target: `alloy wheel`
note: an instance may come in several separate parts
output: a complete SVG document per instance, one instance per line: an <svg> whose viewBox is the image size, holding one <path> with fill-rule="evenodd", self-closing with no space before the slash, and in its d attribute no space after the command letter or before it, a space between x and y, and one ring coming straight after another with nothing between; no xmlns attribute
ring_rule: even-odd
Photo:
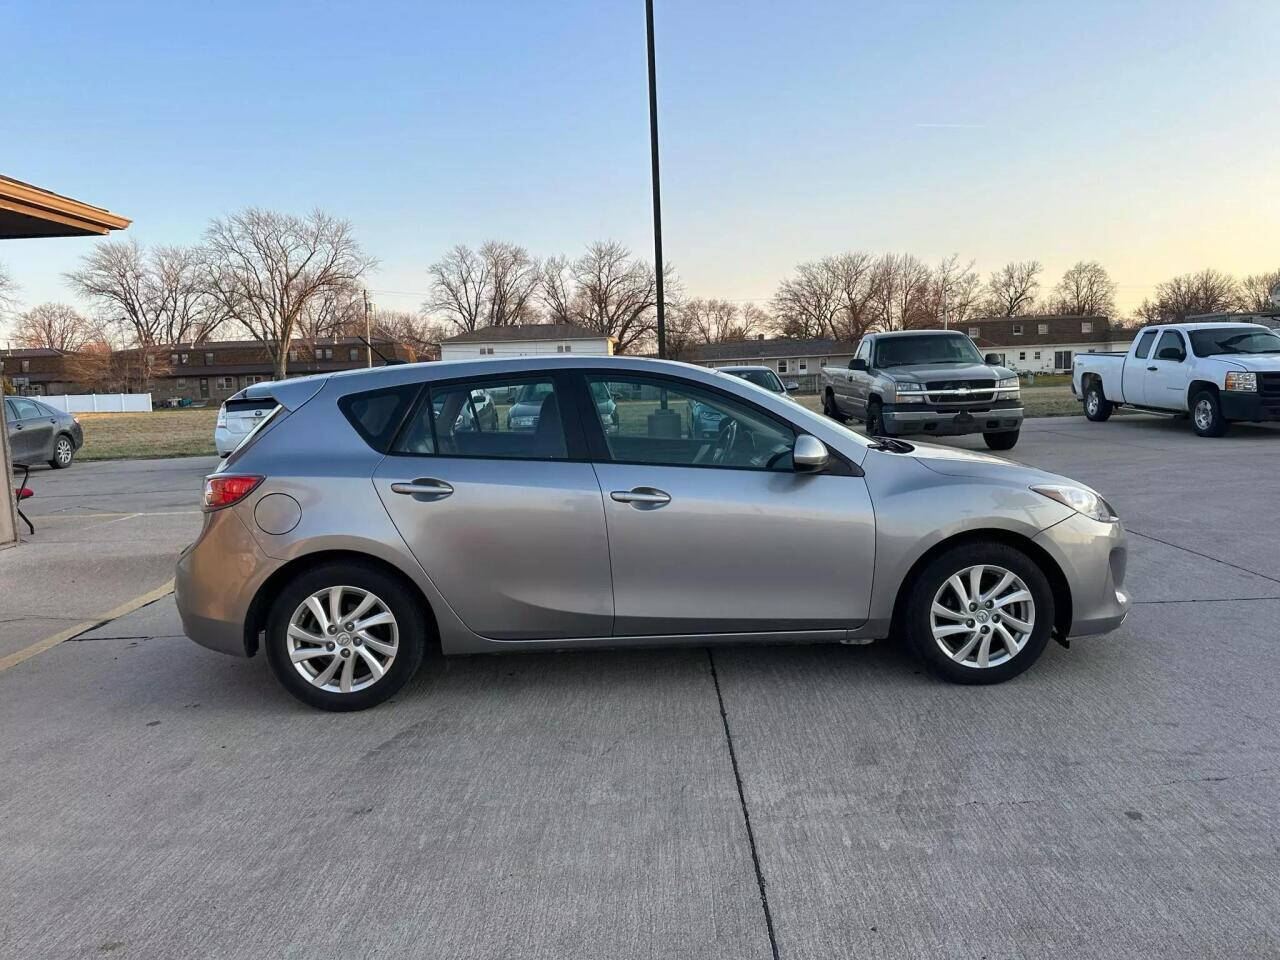
<svg viewBox="0 0 1280 960"><path fill-rule="evenodd" d="M1214 412L1210 399L1203 398L1196 403L1194 413L1195 424L1200 431L1207 431L1212 427L1214 416Z"/></svg>
<svg viewBox="0 0 1280 960"><path fill-rule="evenodd" d="M70 463L73 455L73 452L70 441L65 438L60 438L57 443L55 450L55 455L59 463L66 465Z"/></svg>
<svg viewBox="0 0 1280 960"><path fill-rule="evenodd" d="M963 666L981 669L998 666L1010 660L1019 653L1030 639L1035 629L1035 607L1031 592L1021 578L1011 571L994 564L979 564L962 569L948 578L935 593L930 613L930 628L937 647L951 660Z"/></svg>
<svg viewBox="0 0 1280 960"><path fill-rule="evenodd" d="M373 686L387 673L399 650L399 626L387 603L371 592L354 586L332 586L316 592L299 604L290 619L286 633L286 651L296 670L311 685L332 693L351 693Z"/></svg>
<svg viewBox="0 0 1280 960"><path fill-rule="evenodd" d="M1099 408L1098 397L1096 390L1090 390L1086 398L1086 402L1087 412L1092 416L1096 416Z"/></svg>

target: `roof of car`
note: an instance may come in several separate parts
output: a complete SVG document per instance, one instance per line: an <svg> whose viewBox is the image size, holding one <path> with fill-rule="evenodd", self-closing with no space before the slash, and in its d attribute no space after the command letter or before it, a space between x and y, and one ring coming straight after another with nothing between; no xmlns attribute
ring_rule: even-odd
<svg viewBox="0 0 1280 960"><path fill-rule="evenodd" d="M867 335L879 338L895 338L907 336L932 335L958 335L965 336L963 332L957 329L910 329L907 330L876 332Z"/></svg>
<svg viewBox="0 0 1280 960"><path fill-rule="evenodd" d="M726 372L757 371L762 371L773 372L771 367L763 365L731 365L714 368L721 371Z"/></svg>

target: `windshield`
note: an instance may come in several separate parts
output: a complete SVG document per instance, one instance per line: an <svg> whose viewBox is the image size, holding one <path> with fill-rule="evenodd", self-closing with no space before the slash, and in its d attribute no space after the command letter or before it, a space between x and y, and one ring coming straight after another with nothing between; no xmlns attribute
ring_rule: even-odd
<svg viewBox="0 0 1280 960"><path fill-rule="evenodd" d="M984 360L970 339L962 335L929 335L890 337L877 341L874 366L881 367L935 363L954 363L981 364Z"/></svg>
<svg viewBox="0 0 1280 960"><path fill-rule="evenodd" d="M1233 354L1269 354L1280 353L1280 337L1275 332L1257 327L1240 327L1191 331L1190 336L1193 351L1199 357Z"/></svg>
<svg viewBox="0 0 1280 960"><path fill-rule="evenodd" d="M552 386L548 383L538 383L534 384L526 384L520 390L516 402L522 404L539 403L548 395L552 392Z"/></svg>
<svg viewBox="0 0 1280 960"><path fill-rule="evenodd" d="M729 371L732 375L774 393L784 393L785 389L776 374L766 369L754 369L752 370L743 370Z"/></svg>

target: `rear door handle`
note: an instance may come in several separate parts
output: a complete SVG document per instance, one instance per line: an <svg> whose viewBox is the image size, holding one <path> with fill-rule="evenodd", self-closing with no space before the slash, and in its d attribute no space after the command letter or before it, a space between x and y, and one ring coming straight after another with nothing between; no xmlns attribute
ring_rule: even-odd
<svg viewBox="0 0 1280 960"><path fill-rule="evenodd" d="M670 495L663 491L650 487L636 487L629 491L614 491L609 495L615 502L636 504L642 506L659 507L672 501Z"/></svg>
<svg viewBox="0 0 1280 960"><path fill-rule="evenodd" d="M395 482L391 484L391 489L394 493L406 495L429 497L437 499L442 499L454 493L454 488L446 482L432 478L420 478L410 482Z"/></svg>

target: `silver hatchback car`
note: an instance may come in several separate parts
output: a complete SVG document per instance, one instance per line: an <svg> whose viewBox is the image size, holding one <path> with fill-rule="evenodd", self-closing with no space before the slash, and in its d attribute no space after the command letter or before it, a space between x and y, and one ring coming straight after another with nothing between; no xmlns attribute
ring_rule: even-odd
<svg viewBox="0 0 1280 960"><path fill-rule="evenodd" d="M991 683L1014 677L1038 659L1049 639L1110 631L1127 616L1125 532L1106 500L1082 484L983 454L896 440L870 440L804 408L725 374L677 363L629 358L531 357L397 366L260 384L247 393L272 401L272 411L206 481L204 530L177 562L176 595L186 633L204 647L244 657L263 649L280 682L300 700L331 711L365 708L388 698L414 674L430 644L445 654L617 646L775 642L864 642L899 634L939 676L962 683ZM535 429L510 423L511 396L540 396ZM463 415L478 390L498 399L496 420ZM719 430L706 437L693 421L694 407L719 411ZM614 399L613 422L604 424L596 395Z"/></svg>

